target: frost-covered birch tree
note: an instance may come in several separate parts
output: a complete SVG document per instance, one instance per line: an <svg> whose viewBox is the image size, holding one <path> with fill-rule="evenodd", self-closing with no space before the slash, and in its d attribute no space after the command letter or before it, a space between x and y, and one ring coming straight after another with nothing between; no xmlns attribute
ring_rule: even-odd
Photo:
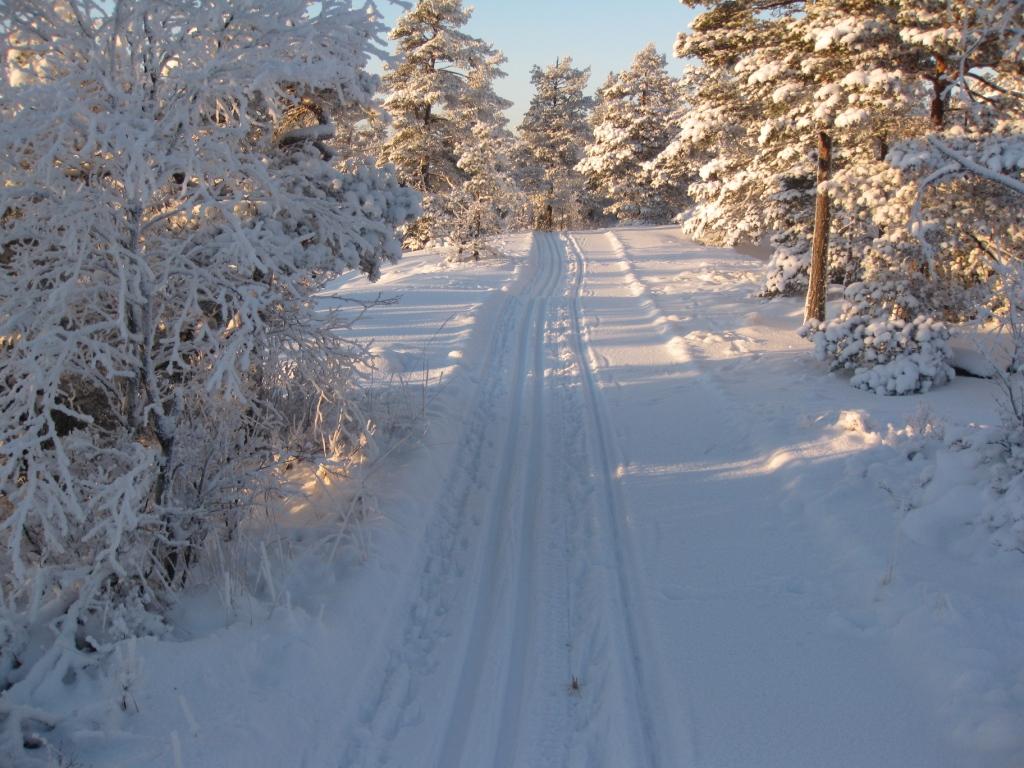
<svg viewBox="0 0 1024 768"><path fill-rule="evenodd" d="M399 187L393 173L351 153L336 137L371 104L378 83L365 66L380 49L383 30L373 16L343 0L325 0L312 12L303 0L282 0L270 6L219 0L198 4L184 0L11 0L1 10L4 76L0 91L0 517L0 753L30 739L45 716L28 708L38 687L74 677L110 639L159 629L168 594L183 583L209 536L230 536L258 490L273 487L275 462L315 445L327 453L353 449L365 426L350 408L351 370L359 352L336 334L337 316L314 303L314 293L327 275L358 269L373 279L401 254L396 230L418 210L415 194Z"/></svg>
<svg viewBox="0 0 1024 768"><path fill-rule="evenodd" d="M519 128L519 185L530 198L536 225L543 228L569 227L582 222L590 213L594 202L586 188L586 180L577 167L591 138L588 116L592 107L592 99L584 94L591 70L575 68L569 56L545 68L534 66L531 79L535 90L529 107Z"/></svg>
<svg viewBox="0 0 1024 768"><path fill-rule="evenodd" d="M649 223L666 223L680 212L683 200L679 181L673 180L656 188L653 184L651 162L664 151L677 132L674 122L679 96L678 82L668 74L666 58L651 43L637 54L630 67L613 76L598 90L596 103L591 119L593 138L578 168L587 178L590 185L611 201L604 212L626 222Z"/></svg>

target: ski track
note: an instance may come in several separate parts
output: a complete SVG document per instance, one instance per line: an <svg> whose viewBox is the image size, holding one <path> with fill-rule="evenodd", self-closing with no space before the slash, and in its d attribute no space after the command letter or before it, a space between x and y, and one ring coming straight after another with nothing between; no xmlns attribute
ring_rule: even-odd
<svg viewBox="0 0 1024 768"><path fill-rule="evenodd" d="M413 598L391 636L399 638L398 644L388 650L382 670L357 688L364 706L348 740L348 748L339 765L343 767L389 765L389 748L401 730L421 720L420 684L436 665L437 645L453 632L448 617L460 598L458 587L474 564L469 551L475 528L482 522L473 509L480 502L481 479L494 463L484 460L493 457L496 442L488 437L491 415L497 408L503 391L502 363L514 354L515 335L522 322L524 297L512 295L507 297L496 322L491 346L482 364L475 401L468 410L459 450L443 483L441 497L434 506L437 512L426 533L426 554L422 567L414 572ZM492 538L485 527L483 538Z"/></svg>
<svg viewBox="0 0 1024 768"><path fill-rule="evenodd" d="M425 288L407 310L364 332L383 331L389 370L400 376L413 354L422 359L428 440L404 452L394 474L372 485L398 534L382 536L379 567L357 568L355 553L334 563L282 563L283 604L262 620L255 604L247 627L228 605L224 629L216 594L194 596L179 637L133 643L124 670L135 706L123 712L124 690L107 687L57 691L87 727L67 738L87 755L75 765L301 766L348 768L689 768L693 766L983 768L1022 765L1018 628L1019 561L980 555L991 546L985 531L964 532L975 491L972 458L894 433L891 426L924 422L915 405L837 388L788 344L801 310L795 301L750 309L746 302L754 285L748 262L727 250L703 248L670 227L522 235L487 275L445 269L425 253L406 268L409 286ZM978 405L952 402L988 390L960 383L923 401L977 422ZM440 395L427 400L428 372L435 370ZM324 493L309 521L339 498Z"/></svg>
<svg viewBox="0 0 1024 768"><path fill-rule="evenodd" d="M681 733L677 725L657 721L667 710L659 682L659 660L644 613L644 598L637 584L638 572L627 526L629 515L619 479L623 465L594 371L597 364L587 342L581 301L587 261L575 238L569 237L567 242L576 267L571 303L572 341L576 352L587 415L596 449L597 464L595 468L601 484L598 506L603 507L608 533L606 545L613 560L614 582L612 591L615 597L611 613L621 619L618 625L619 658L628 662L623 693L628 699L627 710L636 718L631 728L635 742L634 766L680 765L679 747L670 737Z"/></svg>
<svg viewBox="0 0 1024 768"><path fill-rule="evenodd" d="M675 298L684 300L690 318L700 317L703 323L712 329L711 333L697 331L685 332L682 320L677 315L666 312L658 298L658 294L638 272L629 249L618 233L611 230L605 233L625 273L627 282L648 312L655 326L659 328L675 358L682 363L700 363L705 356L702 343L693 343L691 339L696 334L701 342L709 338L715 341L728 344L732 354L744 354L744 365L756 364L762 354L750 349L752 340L723 329L708 311L704 304L692 298L698 291L690 291ZM706 366L700 365L702 375L710 375L720 382L720 378ZM705 280L703 273L698 273L696 279Z"/></svg>
<svg viewBox="0 0 1024 768"><path fill-rule="evenodd" d="M628 531L628 514L618 476L621 463L595 371L599 363L588 343L582 305L587 259L573 240L538 232L530 253L531 278L505 300L496 320L492 343L481 366L475 399L467 411L458 452L433 508L420 567L413 569L406 606L393 622L394 645L382 650L355 691L362 706L347 727L347 747L338 767L399 766L416 744L419 764L443 767L570 765L675 766L688 750L677 745L679 724L658 721L666 710L659 684L658 654L651 644Z"/></svg>

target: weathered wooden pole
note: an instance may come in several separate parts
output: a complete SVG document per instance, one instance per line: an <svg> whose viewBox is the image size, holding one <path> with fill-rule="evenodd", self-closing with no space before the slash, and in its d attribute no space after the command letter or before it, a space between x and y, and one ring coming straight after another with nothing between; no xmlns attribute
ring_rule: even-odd
<svg viewBox="0 0 1024 768"><path fill-rule="evenodd" d="M827 258L830 224L830 204L828 192L822 185L830 179L832 159L832 140L826 132L819 130L818 139L817 189L814 228L811 252L811 262L805 308L805 323L813 320L824 323L827 283Z"/></svg>

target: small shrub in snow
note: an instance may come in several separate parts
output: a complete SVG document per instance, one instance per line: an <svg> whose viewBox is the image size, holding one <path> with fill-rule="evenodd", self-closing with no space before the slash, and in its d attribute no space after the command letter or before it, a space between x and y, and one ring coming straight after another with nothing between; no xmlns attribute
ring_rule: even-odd
<svg viewBox="0 0 1024 768"><path fill-rule="evenodd" d="M855 283L846 290L847 307L837 319L821 324L808 324L801 333L814 342L817 358L829 362L831 369L852 369L855 373L850 383L859 388L886 395L900 395L924 392L953 378L954 374L949 362L951 355L948 344L951 332L943 322L924 316L919 316L911 320L873 316L866 296L869 292L864 283Z"/></svg>

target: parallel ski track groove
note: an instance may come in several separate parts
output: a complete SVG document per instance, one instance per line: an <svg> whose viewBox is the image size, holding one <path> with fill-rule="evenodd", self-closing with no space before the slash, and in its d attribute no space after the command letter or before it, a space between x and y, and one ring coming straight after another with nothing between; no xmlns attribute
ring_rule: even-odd
<svg viewBox="0 0 1024 768"><path fill-rule="evenodd" d="M533 414L528 452L528 468L523 477L523 489L519 533L518 564L516 571L516 585L510 625L514 633L510 644L511 656L505 675L503 704L493 766L512 766L516 756L516 742L522 710L528 640L533 629L529 597L537 592L530 588L534 578L535 535L539 528L544 481L545 379L545 336L548 301L562 276L563 262L548 235L541 239L549 252L545 259L555 266L552 283L545 285L539 300L539 313L536 321L533 355Z"/></svg>
<svg viewBox="0 0 1024 768"><path fill-rule="evenodd" d="M483 683L483 669L495 630L500 599L498 583L502 539L521 542L514 567L512 602L518 602L517 594L524 589L523 579L528 579L530 548L522 508L515 514L513 506L515 482L518 478L524 487L530 483L530 473L516 471L522 466L523 434L519 428L526 403L527 382L529 377L529 346L532 338L536 347L534 361L535 392L529 423L533 433L542 429L544 333L548 301L561 275L559 263L543 246L545 238L538 236L536 254L544 271L543 277L534 280L519 331L520 341L512 374L513 404L508 424L505 446L499 457L499 473L492 505L484 512L491 523L481 556L485 558L475 590L468 634L465 641L466 659L455 688L445 733L435 765L439 768L453 768L462 765L468 736L474 721L455 712L456 705L463 711L474 711ZM513 742L517 726L520 700L510 701L508 687L512 673L502 682L503 690L488 690L485 695L501 697L503 715L514 718L511 727L498 722L499 744ZM511 649L525 646L526 622L520 623L513 614L508 630ZM522 696L522 687L513 685L512 697Z"/></svg>
<svg viewBox="0 0 1024 768"><path fill-rule="evenodd" d="M607 517L615 558L615 595L624 630L625 652L630 662L632 711L636 712L641 733L644 765L651 767L681 765L673 754L668 752L670 743L656 727L654 712L662 707L664 700L658 693L657 678L649 672L651 648L642 644L637 609L636 591L632 582L635 570L627 533L624 529L626 510L621 485L617 478L618 464L613 433L603 409L595 374L588 356L588 343L585 338L582 317L581 296L586 263L582 252L574 237L569 236L568 241L576 267L570 302L571 309L572 343L579 365L587 414L592 427L598 452L599 470L604 493L603 506Z"/></svg>
<svg viewBox="0 0 1024 768"><path fill-rule="evenodd" d="M375 672L371 669L357 689L365 692L364 704L344 754L338 768L389 765L387 747L415 715L409 713L416 701L416 685L436 664L432 657L439 641L446 637L444 619L453 607L452 584L465 581L467 564L459 560L458 545L465 540L487 538L497 515L484 515L483 530L474 532L474 516L471 506L475 491L486 484L487 472L496 465L485 460L493 456L487 442L507 372L502 362L507 359L509 346L524 327L523 317L529 319L539 282L546 286L557 281L545 260L534 253L544 273L532 278L525 292L530 306L523 312L523 297L514 295L507 298L496 320L492 340L482 365L477 389L452 467L441 486L441 493L434 506L438 511L428 526L423 564L416 572L411 603L406 603L404 618L394 625L397 642L386 655L384 665ZM498 464L507 468L510 464L500 455Z"/></svg>
<svg viewBox="0 0 1024 768"><path fill-rule="evenodd" d="M581 417L583 455L594 450L592 469L597 478L595 501L608 537L594 540L599 550L612 558L611 599L606 616L622 662L622 685L631 723L624 725L635 758L629 766L678 766L670 729L655 719L665 704L654 671L653 646L647 642L629 535L614 436L599 391L581 306L586 259L575 240L538 232L531 254L533 273L518 295L509 296L496 319L493 339L481 368L477 392L427 531L424 558L403 617L395 626L397 640L382 666L360 685L367 702L340 767L392 766L391 750L400 734L411 726L435 735L425 744L422 765L440 768L511 768L534 754L522 741L524 718L529 717L527 694L535 687L526 676L531 648L540 639L536 600L554 585L538 583L538 533L553 511L545 509L545 469L552 447L545 438L547 357L558 355L546 338L550 303L563 280L571 251L575 274L558 305L568 316L568 327L556 334L567 343L579 369ZM438 682L436 698L423 684ZM497 418L503 430L492 444ZM578 628L570 615L567 631ZM601 749L590 756L601 761Z"/></svg>
<svg viewBox="0 0 1024 768"><path fill-rule="evenodd" d="M736 418L735 411L721 393L727 388L727 384L713 366L708 365L706 352L689 340L684 325L667 312L657 294L637 270L630 249L618 234L608 230L606 237L619 257L629 276L642 291L641 297L650 310L651 318L665 342L673 345L671 352L678 362L692 364L700 370L700 375L697 379L698 384L718 403L723 423L729 425L728 434L743 435L748 439L750 434L750 421ZM694 317L698 316L716 332L721 332L721 326L715 322L710 313L701 313L702 307L691 300L688 304L689 311Z"/></svg>

